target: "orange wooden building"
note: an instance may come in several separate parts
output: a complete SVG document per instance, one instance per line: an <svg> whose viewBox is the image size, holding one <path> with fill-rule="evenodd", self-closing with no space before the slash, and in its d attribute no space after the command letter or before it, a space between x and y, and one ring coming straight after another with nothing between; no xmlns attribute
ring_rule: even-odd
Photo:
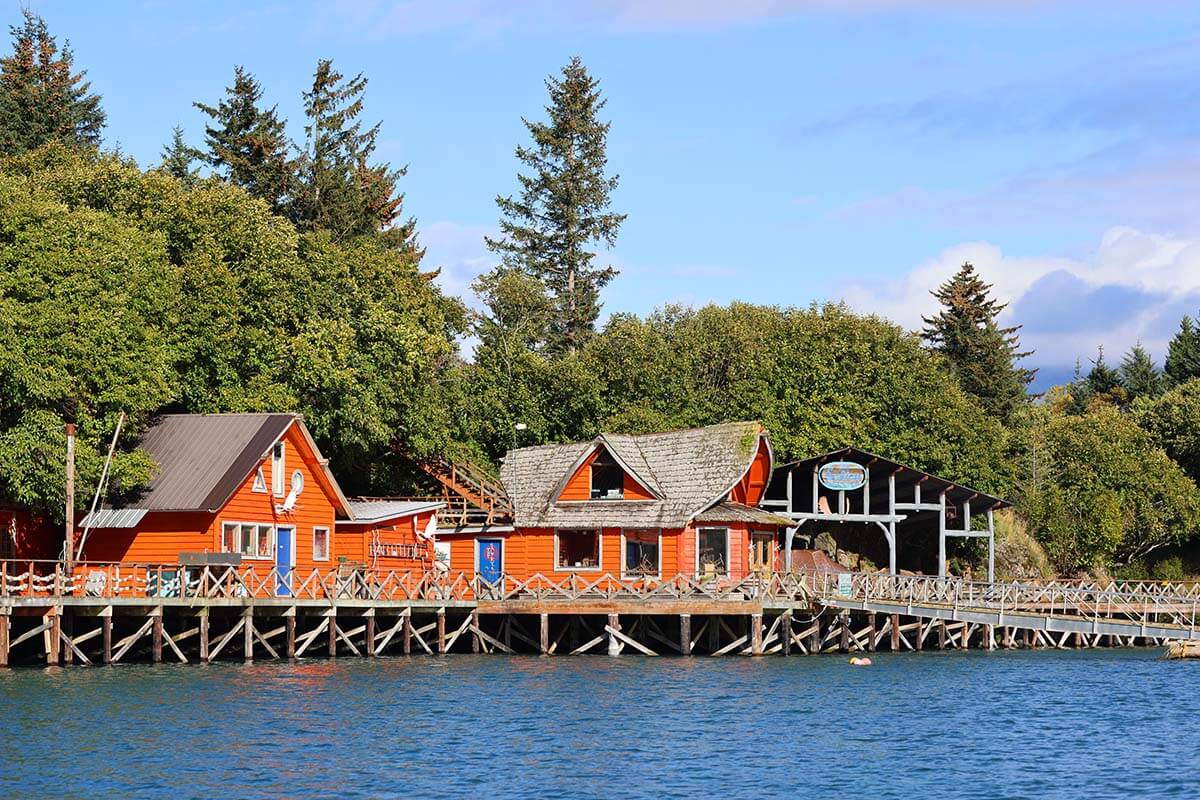
<svg viewBox="0 0 1200 800"><path fill-rule="evenodd" d="M158 472L145 488L128 502L87 515L79 524L77 561L176 565L185 554L235 554L242 565L304 573L345 564L386 569L420 569L432 563L433 548L428 529L440 503L405 503L347 500L299 415L293 414L246 414L165 415L143 435L140 445L156 461Z"/></svg>
<svg viewBox="0 0 1200 800"><path fill-rule="evenodd" d="M757 508L772 471L772 452L766 432L758 422L741 422L673 432L643 435L602 435L589 442L521 448L506 455L500 477L513 504L514 522L512 528L439 533L439 541L450 542L450 569L495 582L503 574L520 581L539 573L551 578L617 576L669 579L676 575L737 578L774 571L779 528L790 521Z"/></svg>

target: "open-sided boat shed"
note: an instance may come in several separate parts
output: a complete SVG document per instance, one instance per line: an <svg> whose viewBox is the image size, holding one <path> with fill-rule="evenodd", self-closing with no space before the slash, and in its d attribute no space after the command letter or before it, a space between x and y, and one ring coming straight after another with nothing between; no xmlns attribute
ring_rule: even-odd
<svg viewBox="0 0 1200 800"><path fill-rule="evenodd" d="M938 576L946 575L946 540L950 537L979 537L988 539L988 582L994 580L994 511L1008 504L1002 499L859 449L848 447L777 466L760 506L793 520L795 524L786 529L784 547L785 569L790 572L792 547L796 536L806 537L805 527L877 526L887 541L890 573L896 574L900 540L936 533L938 545ZM980 516L986 517L986 527L974 530L971 519Z"/></svg>

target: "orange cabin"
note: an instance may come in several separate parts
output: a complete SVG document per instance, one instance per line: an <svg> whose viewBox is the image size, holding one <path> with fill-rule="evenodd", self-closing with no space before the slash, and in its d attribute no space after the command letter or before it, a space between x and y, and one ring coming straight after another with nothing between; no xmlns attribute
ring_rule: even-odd
<svg viewBox="0 0 1200 800"><path fill-rule="evenodd" d="M767 434L756 421L649 435L602 435L590 442L522 448L508 453L500 475L515 508L512 528L441 533L438 542L449 544L449 569L493 581L504 575L520 581L539 573L555 580L575 575L583 579L605 575L669 579L677 575L739 578L774 571L779 526L789 525L788 520L757 508L771 474L772 454Z"/></svg>
<svg viewBox="0 0 1200 800"><path fill-rule="evenodd" d="M343 565L411 569L432 562L432 541L424 535L439 504L347 500L299 415L294 414L167 415L144 434L141 445L156 461L159 472L136 498L120 507L100 509L80 521L77 548L77 561L177 565L185 555L230 554L265 574L276 568L304 573Z"/></svg>

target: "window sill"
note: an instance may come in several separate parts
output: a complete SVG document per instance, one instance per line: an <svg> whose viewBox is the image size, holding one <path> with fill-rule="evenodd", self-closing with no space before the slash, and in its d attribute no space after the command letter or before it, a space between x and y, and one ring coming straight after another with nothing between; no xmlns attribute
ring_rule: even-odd
<svg viewBox="0 0 1200 800"><path fill-rule="evenodd" d="M601 572L603 568L599 566L595 567L576 567L560 566L555 568L554 572Z"/></svg>

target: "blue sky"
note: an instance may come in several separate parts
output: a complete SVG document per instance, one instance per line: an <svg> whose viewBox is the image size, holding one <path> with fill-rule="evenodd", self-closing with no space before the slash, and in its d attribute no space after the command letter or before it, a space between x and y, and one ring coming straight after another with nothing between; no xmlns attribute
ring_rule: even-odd
<svg viewBox="0 0 1200 800"><path fill-rule="evenodd" d="M1181 315L1200 308L1200 5L1180 2L863 0L845 4L833 0L486 2L480 0L315 2L101 3L31 0L58 36L69 39L110 116L106 139L145 164L153 163L175 123L200 144L203 122L191 101L215 102L239 63L255 73L302 140L299 100L318 58L331 57L343 72L368 75L367 118L383 121L381 156L409 168L405 201L446 290L465 295L471 278L492 265L481 238L496 227L495 195L515 190L514 146L526 138L520 118L542 115L545 77L577 53L603 84L611 122L609 165L622 176L614 207L630 215L610 260L622 271L605 296L606 310L644 313L662 304L741 300L789 305L840 299L915 329L931 306L926 292L968 258L995 284L1047 377L1061 377L1103 343L1111 361L1138 339L1160 356Z"/></svg>

